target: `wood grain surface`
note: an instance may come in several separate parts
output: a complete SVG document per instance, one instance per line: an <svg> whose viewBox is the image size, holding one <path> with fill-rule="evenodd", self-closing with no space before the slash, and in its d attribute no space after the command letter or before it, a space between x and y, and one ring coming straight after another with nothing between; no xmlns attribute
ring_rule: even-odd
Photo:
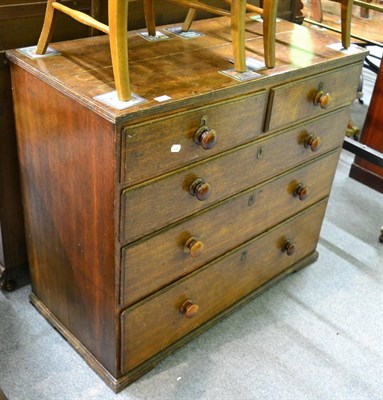
<svg viewBox="0 0 383 400"><path fill-rule="evenodd" d="M295 217L252 241L240 247L182 281L165 289L122 313L121 317L122 331L122 372L125 373L138 365L223 310L313 251L316 246L327 200L324 200ZM188 298L199 305L200 310L194 318L188 319L178 310ZM294 255L290 256L280 250L286 239L293 239L298 248Z"/></svg>
<svg viewBox="0 0 383 400"><path fill-rule="evenodd" d="M88 349L105 364L109 371L116 373L115 350L115 328L113 311L115 299L114 290L115 279L114 254L114 175L115 167L114 130L112 125L87 109L82 107L17 66L12 65L12 77L15 100L15 113L18 136L19 155L25 213L28 254L33 291L61 322L81 341L87 344Z"/></svg>
<svg viewBox="0 0 383 400"><path fill-rule="evenodd" d="M255 139L261 135L266 104L266 91L261 91L252 95L194 110L158 120L153 120L150 124L144 123L137 126L132 126L123 130L122 145L122 162L121 181L130 186L199 160L201 160ZM195 142L195 136L201 125L201 121L205 116L207 120L205 126L216 131L217 143L213 148L206 150L200 145Z"/></svg>
<svg viewBox="0 0 383 400"><path fill-rule="evenodd" d="M210 158L203 162L196 163L163 176L159 179L151 180L123 191L121 202L122 209L121 234L121 240L126 243L136 240L145 235L153 232L203 209L240 191L244 190L273 176L341 145L348 119L348 110L342 110L323 118L300 125L276 135L268 136L262 139ZM203 178L212 185L212 194L207 200L201 201L190 195L189 188L193 181L199 177ZM303 146L303 140L309 132L316 133L323 138L323 145L319 152L313 152Z"/></svg>
<svg viewBox="0 0 383 400"><path fill-rule="evenodd" d="M167 228L162 232L123 249L122 258L121 307L126 307L195 270L228 251L320 200L328 196L339 155L339 149L329 155L292 171L264 184L254 187L224 203L208 209L177 225ZM195 237L203 243L204 248L200 255L194 258L184 251L185 242L191 237ZM307 185L309 193L304 202L293 196L294 189L299 182L303 182Z"/></svg>

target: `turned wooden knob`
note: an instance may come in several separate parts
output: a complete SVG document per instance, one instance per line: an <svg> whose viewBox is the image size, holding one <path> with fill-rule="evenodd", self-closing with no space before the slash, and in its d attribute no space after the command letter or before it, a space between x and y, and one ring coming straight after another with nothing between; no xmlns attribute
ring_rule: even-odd
<svg viewBox="0 0 383 400"><path fill-rule="evenodd" d="M194 237L190 237L184 244L184 252L189 254L191 257L195 258L201 255L204 249L204 244L200 241L198 240Z"/></svg>
<svg viewBox="0 0 383 400"><path fill-rule="evenodd" d="M182 305L180 309L180 312L186 316L188 318L192 318L197 314L199 310L199 306L196 304L195 304L190 300L186 300Z"/></svg>
<svg viewBox="0 0 383 400"><path fill-rule="evenodd" d="M207 126L201 126L197 131L195 135L195 143L199 144L205 150L213 148L217 143L218 139L217 134L215 130L210 128Z"/></svg>
<svg viewBox="0 0 383 400"><path fill-rule="evenodd" d="M315 152L319 150L322 144L320 137L313 134L309 134L304 140L304 146L311 149L311 151Z"/></svg>
<svg viewBox="0 0 383 400"><path fill-rule="evenodd" d="M294 254L296 249L296 245L293 241L289 240L287 240L284 244L281 251L286 252L287 255L290 256Z"/></svg>
<svg viewBox="0 0 383 400"><path fill-rule="evenodd" d="M190 189L190 194L197 197L198 200L203 201L208 199L211 194L212 190L210 183L206 182L203 178L198 178L191 184Z"/></svg>
<svg viewBox="0 0 383 400"><path fill-rule="evenodd" d="M332 99L330 93L323 93L325 92L321 90L319 91L318 91L314 97L314 105L319 105L322 109L326 109L330 104Z"/></svg>
<svg viewBox="0 0 383 400"><path fill-rule="evenodd" d="M293 192L293 196L299 198L299 200L303 200L307 198L309 194L309 191L307 187L302 183L298 183Z"/></svg>
<svg viewBox="0 0 383 400"><path fill-rule="evenodd" d="M214 147L217 143L217 134L215 130L208 127L208 117L209 116L205 115L201 118L199 129L196 131L194 141L198 144L202 146L202 148L207 149L205 150L210 149Z"/></svg>

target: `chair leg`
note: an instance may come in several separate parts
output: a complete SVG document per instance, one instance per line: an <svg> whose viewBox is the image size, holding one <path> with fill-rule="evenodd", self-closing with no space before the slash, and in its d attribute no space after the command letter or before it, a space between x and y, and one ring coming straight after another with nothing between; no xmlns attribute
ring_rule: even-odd
<svg viewBox="0 0 383 400"><path fill-rule="evenodd" d="M186 32L190 30L192 24L196 16L198 10L190 8L184 22L182 26L182 32Z"/></svg>
<svg viewBox="0 0 383 400"><path fill-rule="evenodd" d="M156 34L156 26L154 9L154 5L153 0L144 0L144 12L147 29L149 35L151 36L155 36Z"/></svg>
<svg viewBox="0 0 383 400"><path fill-rule="evenodd" d="M321 23L323 20L323 12L322 7L321 0L312 0L311 2L312 12L312 16L313 20L314 20Z"/></svg>
<svg viewBox="0 0 383 400"><path fill-rule="evenodd" d="M351 24L352 10L353 0L342 0L341 5L341 27L342 45L345 49L346 48L350 47L351 28Z"/></svg>
<svg viewBox="0 0 383 400"><path fill-rule="evenodd" d="M232 0L231 5L231 24L232 40L234 59L234 67L237 72L246 72L245 49L245 22L246 4L246 0Z"/></svg>
<svg viewBox="0 0 383 400"><path fill-rule="evenodd" d="M127 101L131 99L131 95L129 78L128 57L127 30L128 0L109 0L108 4L109 22L109 37L114 78L118 97L121 101Z"/></svg>
<svg viewBox="0 0 383 400"><path fill-rule="evenodd" d="M278 0L264 0L263 11L263 31L264 51L265 63L268 68L273 68L275 65L275 49L276 27L276 23L278 4Z"/></svg>
<svg viewBox="0 0 383 400"><path fill-rule="evenodd" d="M45 53L48 46L50 42L52 37L55 18L56 14L55 10L52 6L53 0L48 0L47 3L45 16L42 30L39 39L37 46L36 53L37 54L41 55Z"/></svg>

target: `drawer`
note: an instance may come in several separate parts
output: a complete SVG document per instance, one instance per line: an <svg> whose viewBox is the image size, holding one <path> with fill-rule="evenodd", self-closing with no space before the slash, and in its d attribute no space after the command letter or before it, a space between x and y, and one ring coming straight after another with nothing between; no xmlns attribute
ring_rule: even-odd
<svg viewBox="0 0 383 400"><path fill-rule="evenodd" d="M292 265L315 250L326 205L326 199L305 211L230 253L150 297L123 312L121 316L122 346L122 374L129 371L201 325ZM195 306L189 309L187 318L180 310L188 299L200 308L193 317L193 312L197 311ZM290 251L281 251L289 240L290 245L286 246Z"/></svg>
<svg viewBox="0 0 383 400"><path fill-rule="evenodd" d="M345 68L339 69L316 76L279 86L272 89L270 95L270 115L266 124L266 130L275 130L283 127L288 126L297 121L321 115L327 112L349 104L356 98L357 88L360 76L361 66L358 64ZM331 99L330 103L327 108L322 108L321 104L325 107L327 98ZM315 98L322 101L317 105L313 103ZM324 97L320 97L319 92L323 92ZM328 93L329 97L325 97Z"/></svg>
<svg viewBox="0 0 383 400"><path fill-rule="evenodd" d="M270 178L275 175L313 158L341 145L349 117L348 108L328 115L328 116L294 128L280 134L269 137L187 167L167 175L160 179L152 180L148 182L123 191L121 202L121 241L126 244L201 210L213 204ZM210 184L211 196L203 201L190 194L190 188L203 179ZM322 146L319 151L314 152L309 148L305 146L305 139L319 135L322 141ZM206 188L206 184L201 186L201 193Z"/></svg>
<svg viewBox="0 0 383 400"><path fill-rule="evenodd" d="M266 97L266 92L262 91L252 95L183 113L178 113L175 117L166 118L143 124L125 128L122 134L122 146L121 179L124 184L132 185L176 169L180 167L232 148L255 139L260 135L262 129Z"/></svg>
<svg viewBox="0 0 383 400"><path fill-rule="evenodd" d="M124 248L122 252L122 269L121 300L122 306L128 306L193 271L219 256L243 243L262 232L324 198L329 194L339 155L339 149L306 165L240 194L221 204L212 207L190 219L148 239Z"/></svg>

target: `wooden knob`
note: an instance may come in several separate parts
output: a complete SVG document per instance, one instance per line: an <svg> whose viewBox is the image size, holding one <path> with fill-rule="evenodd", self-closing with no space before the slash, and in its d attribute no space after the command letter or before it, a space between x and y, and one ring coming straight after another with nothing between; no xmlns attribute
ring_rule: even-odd
<svg viewBox="0 0 383 400"><path fill-rule="evenodd" d="M326 109L330 104L332 99L330 93L323 93L325 92L321 90L317 92L314 98L314 105L321 105L319 106L323 109Z"/></svg>
<svg viewBox="0 0 383 400"><path fill-rule="evenodd" d="M289 240L287 240L284 244L281 251L286 252L287 255L290 256L294 254L296 249L296 245L293 241Z"/></svg>
<svg viewBox="0 0 383 400"><path fill-rule="evenodd" d="M184 252L189 254L191 257L195 258L201 255L204 249L204 244L200 241L198 240L194 237L190 237L184 244Z"/></svg>
<svg viewBox="0 0 383 400"><path fill-rule="evenodd" d="M191 184L190 189L190 194L197 197L198 200L202 201L206 200L210 197L212 190L210 183L206 182L203 178L198 178Z"/></svg>
<svg viewBox="0 0 383 400"><path fill-rule="evenodd" d="M190 300L186 300L182 305L180 309L180 312L186 316L188 318L192 318L197 314L199 310L199 306L196 304L195 304Z"/></svg>
<svg viewBox="0 0 383 400"><path fill-rule="evenodd" d="M309 191L307 187L302 183L298 183L293 192L293 196L299 198L299 200L303 200L307 198L309 194Z"/></svg>
<svg viewBox="0 0 383 400"><path fill-rule="evenodd" d="M205 150L210 149L214 147L217 143L217 134L215 130L208 127L208 116L204 115L201 119L199 128L196 132L195 137L194 139L196 143L202 146L202 148L207 149Z"/></svg>
<svg viewBox="0 0 383 400"><path fill-rule="evenodd" d="M211 129L207 126L202 126L202 127L198 129L195 135L195 143L201 145L203 149L207 150L212 148L216 145L218 140L216 131L213 129Z"/></svg>
<svg viewBox="0 0 383 400"><path fill-rule="evenodd" d="M308 134L306 138L304 140L304 146L311 149L311 151L315 152L319 150L322 144L320 137L313 134Z"/></svg>

